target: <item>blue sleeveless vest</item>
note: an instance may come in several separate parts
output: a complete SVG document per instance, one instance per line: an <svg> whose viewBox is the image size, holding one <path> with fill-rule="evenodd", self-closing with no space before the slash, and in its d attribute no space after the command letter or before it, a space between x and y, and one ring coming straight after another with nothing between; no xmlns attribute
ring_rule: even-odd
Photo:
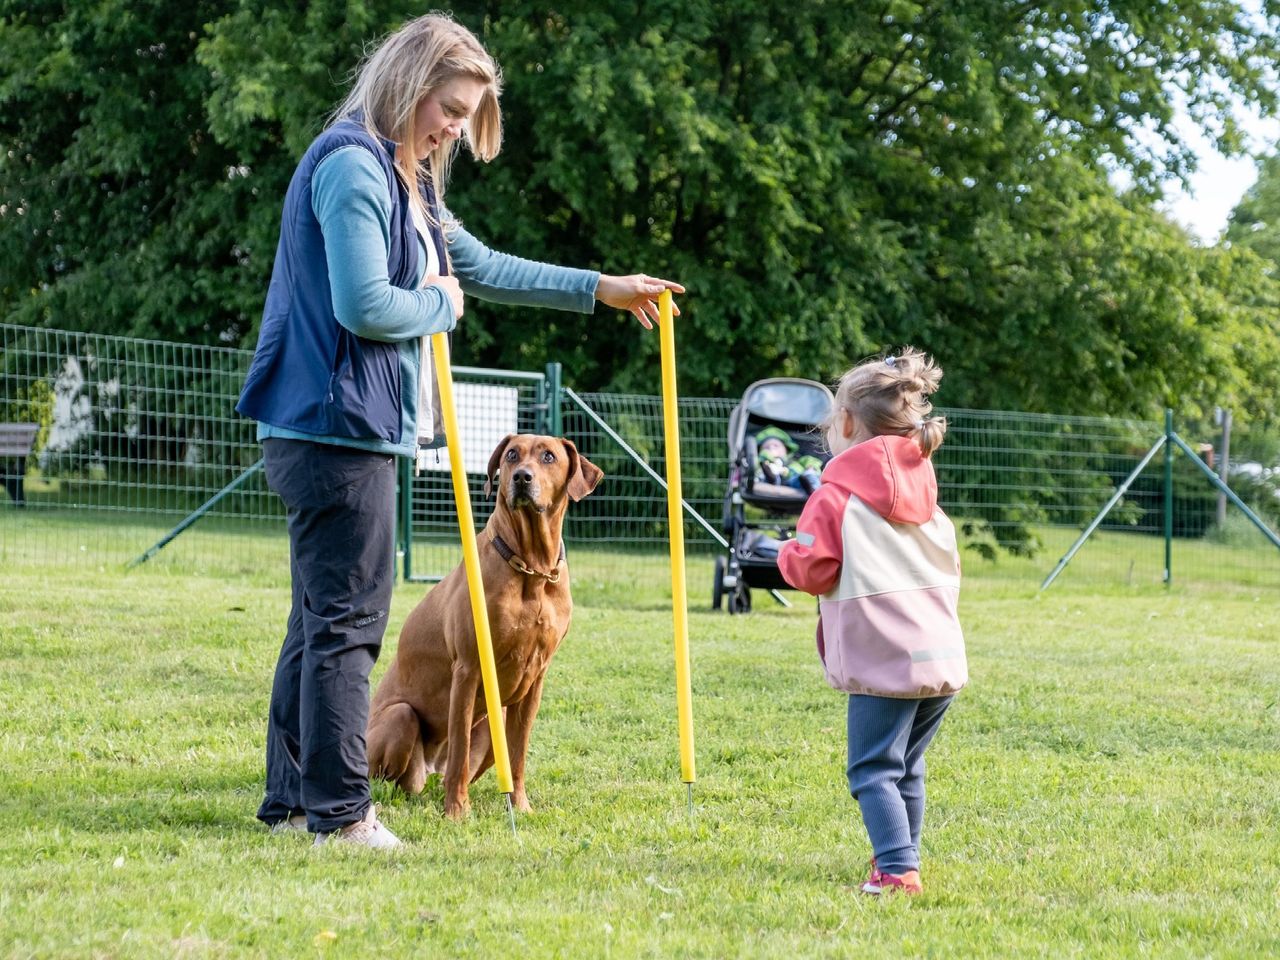
<svg viewBox="0 0 1280 960"><path fill-rule="evenodd" d="M309 147L295 171L285 197L280 236L255 354L236 408L241 414L272 425L322 437L379 440L402 444L401 379L398 345L360 337L338 323L333 308L322 232L311 204L311 177L319 162L339 148L356 144L376 156L385 172L392 201L387 271L392 285L406 290L415 286L418 274L418 236L410 213L408 194L392 166L396 144L372 136L355 119L346 119L323 131ZM448 263L440 229L431 229L443 275ZM433 189L423 183L423 197L437 224L439 220Z"/></svg>

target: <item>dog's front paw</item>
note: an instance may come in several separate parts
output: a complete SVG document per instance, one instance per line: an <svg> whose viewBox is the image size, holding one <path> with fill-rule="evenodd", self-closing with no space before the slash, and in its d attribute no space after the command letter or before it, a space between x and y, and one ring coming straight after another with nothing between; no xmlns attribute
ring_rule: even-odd
<svg viewBox="0 0 1280 960"><path fill-rule="evenodd" d="M514 810L521 813L531 813L533 809L530 804L526 794L521 788L514 792L512 800Z"/></svg>

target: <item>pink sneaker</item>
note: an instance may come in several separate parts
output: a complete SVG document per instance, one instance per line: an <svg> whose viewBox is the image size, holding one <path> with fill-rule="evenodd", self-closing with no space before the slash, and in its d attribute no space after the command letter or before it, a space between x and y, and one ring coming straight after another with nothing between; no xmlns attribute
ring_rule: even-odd
<svg viewBox="0 0 1280 960"><path fill-rule="evenodd" d="M867 882L875 884L879 882L880 872L877 865L875 856L873 855L870 859L870 870L868 880Z"/></svg>
<svg viewBox="0 0 1280 960"><path fill-rule="evenodd" d="M860 889L862 893L876 896L892 893L899 893L910 895L922 893L922 887L919 872L915 870L909 870L902 874L892 874L879 871L874 865L873 861L872 871L868 881L863 884Z"/></svg>

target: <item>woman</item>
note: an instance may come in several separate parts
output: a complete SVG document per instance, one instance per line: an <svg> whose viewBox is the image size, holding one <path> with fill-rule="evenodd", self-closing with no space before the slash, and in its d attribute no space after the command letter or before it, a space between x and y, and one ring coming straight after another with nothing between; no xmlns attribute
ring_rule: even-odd
<svg viewBox="0 0 1280 960"><path fill-rule="evenodd" d="M291 550L292 607L274 681L268 721L266 795L257 815L275 831L310 830L319 844L334 839L375 848L399 847L400 841L379 822L370 799L365 748L369 676L378 655L393 592L395 456L410 456L435 436L427 336L454 328L464 311L464 294L494 301L591 313L596 301L633 313L647 329L657 317L656 297L665 289L683 293L681 285L641 275L611 276L528 261L491 251L453 221L443 203L450 162L460 140L484 162L498 154L501 138L499 69L472 33L447 17L435 14L417 18L386 39L362 65L349 95L300 161L285 198L282 228L257 348L237 409L258 421L269 483L286 504Z"/></svg>

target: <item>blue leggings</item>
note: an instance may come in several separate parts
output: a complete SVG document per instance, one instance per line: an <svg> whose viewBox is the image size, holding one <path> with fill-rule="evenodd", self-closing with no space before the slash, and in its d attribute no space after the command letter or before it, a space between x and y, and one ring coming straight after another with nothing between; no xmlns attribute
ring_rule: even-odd
<svg viewBox="0 0 1280 960"><path fill-rule="evenodd" d="M919 841L925 805L925 753L953 697L949 696L920 699L904 699L850 695L848 709L848 778L851 794L858 801L879 869L894 874L919 869Z"/></svg>

